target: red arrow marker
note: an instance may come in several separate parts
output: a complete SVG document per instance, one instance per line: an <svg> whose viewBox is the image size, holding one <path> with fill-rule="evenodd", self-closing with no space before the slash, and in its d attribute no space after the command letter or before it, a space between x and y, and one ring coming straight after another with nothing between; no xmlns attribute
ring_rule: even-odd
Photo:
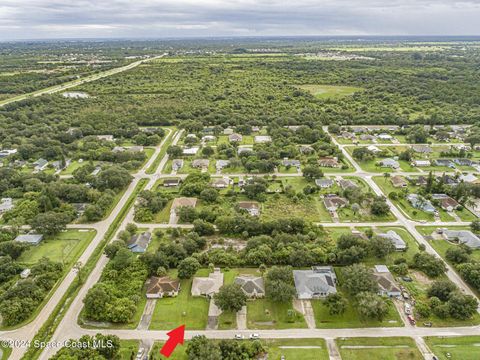
<svg viewBox="0 0 480 360"><path fill-rule="evenodd" d="M169 337L169 338L160 351L161 354L168 358L172 353L178 344L183 344L184 343L185 325L183 325L167 333Z"/></svg>

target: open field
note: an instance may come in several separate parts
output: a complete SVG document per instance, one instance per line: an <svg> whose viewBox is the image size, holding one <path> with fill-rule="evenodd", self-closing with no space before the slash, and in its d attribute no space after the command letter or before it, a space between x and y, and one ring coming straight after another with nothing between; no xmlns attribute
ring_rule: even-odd
<svg viewBox="0 0 480 360"><path fill-rule="evenodd" d="M325 85L299 85L297 87L310 93L316 97L324 99L329 98L333 98L353 95L355 93L363 90L362 88L349 86Z"/></svg>
<svg viewBox="0 0 480 360"><path fill-rule="evenodd" d="M480 353L480 336L468 336L464 337L426 337L425 340L431 351L441 360L478 360Z"/></svg>
<svg viewBox="0 0 480 360"><path fill-rule="evenodd" d="M337 339L336 342L343 360L422 360L424 359L411 338L382 338L347 338Z"/></svg>

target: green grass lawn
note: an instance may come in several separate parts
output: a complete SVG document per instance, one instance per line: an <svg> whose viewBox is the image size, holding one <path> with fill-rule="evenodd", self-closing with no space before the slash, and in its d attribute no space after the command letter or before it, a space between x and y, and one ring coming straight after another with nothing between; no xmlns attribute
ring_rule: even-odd
<svg viewBox="0 0 480 360"><path fill-rule="evenodd" d="M405 337L391 338L347 338L337 339L336 342L343 360L423 360L423 357L417 348L413 339ZM363 346L367 348L357 348ZM358 347L356 348L348 348L350 347Z"/></svg>
<svg viewBox="0 0 480 360"><path fill-rule="evenodd" d="M0 360L7 360L9 357L12 351L12 348L3 346L4 345L0 345L0 352L2 353L2 357L1 355Z"/></svg>
<svg viewBox="0 0 480 360"><path fill-rule="evenodd" d="M425 340L431 351L441 360L478 360L480 357L480 336L467 336L463 337L426 337ZM450 353L450 356L446 355Z"/></svg>
<svg viewBox="0 0 480 360"><path fill-rule="evenodd" d="M329 357L325 340L316 338L317 339L296 339L266 340L262 343L268 348L268 360L280 360L282 355L289 360L328 360Z"/></svg>
<svg viewBox="0 0 480 360"><path fill-rule="evenodd" d="M356 87L347 86L331 85L327 85L314 84L310 85L301 85L297 86L297 87L310 93L316 97L323 99L340 97L353 95L355 93L363 90L362 88Z"/></svg>
<svg viewBox="0 0 480 360"><path fill-rule="evenodd" d="M20 256L19 261L29 265L34 264L39 261L42 257L46 257L53 261L59 262L65 264L72 264L77 257L82 253L94 237L96 233L94 230L90 231L69 230L60 233L51 239L45 239L37 246L31 247Z"/></svg>
<svg viewBox="0 0 480 360"><path fill-rule="evenodd" d="M307 327L306 323L302 315L294 310L292 303L276 303L266 299L259 299L247 302L247 328L252 329L272 329L305 328ZM291 310L293 314L291 318L289 316L289 310Z"/></svg>
<svg viewBox="0 0 480 360"><path fill-rule="evenodd" d="M150 330L170 330L177 327L181 324L185 324L187 329L191 330L194 329L205 329L207 324L208 316L209 301L202 297L193 297L191 294L192 279L181 280L181 289L179 295L173 298L168 298L158 299L155 308L150 326ZM197 272L196 276L208 276L209 269L202 269ZM176 272L172 271L169 276L176 277Z"/></svg>
<svg viewBox="0 0 480 360"><path fill-rule="evenodd" d="M76 160L74 160L59 174L62 175L72 175L75 170L89 163L88 161L84 161L81 163L80 163ZM93 165L95 166L99 163L97 161L93 161Z"/></svg>
<svg viewBox="0 0 480 360"><path fill-rule="evenodd" d="M353 299L349 299L348 305L345 313L338 315L330 315L327 306L324 305L323 300L313 300L311 301L314 312L316 324L316 328L352 328L375 327L400 327L404 326L395 307L391 301L387 300L389 311L387 315L383 321L364 319L360 317L355 307L356 305Z"/></svg>
<svg viewBox="0 0 480 360"><path fill-rule="evenodd" d="M305 220L315 222L332 222L331 218L328 212L324 207L319 198L312 196L305 199L293 199L283 195L277 194L268 197L266 202L262 203L261 215L263 219L267 220L276 219L296 217L304 218Z"/></svg>
<svg viewBox="0 0 480 360"><path fill-rule="evenodd" d="M121 347L119 353L120 359L123 360L130 360L135 357L139 347L139 341L137 340L120 340L120 343Z"/></svg>
<svg viewBox="0 0 480 360"><path fill-rule="evenodd" d="M178 345L175 349L174 351L168 359L171 360L188 360L188 357L186 353L186 349L187 347L188 341L185 341L184 345ZM150 352L149 357L150 360L164 360L167 358L162 355L161 356L160 351L161 349L164 344L164 342L155 342L155 343Z"/></svg>

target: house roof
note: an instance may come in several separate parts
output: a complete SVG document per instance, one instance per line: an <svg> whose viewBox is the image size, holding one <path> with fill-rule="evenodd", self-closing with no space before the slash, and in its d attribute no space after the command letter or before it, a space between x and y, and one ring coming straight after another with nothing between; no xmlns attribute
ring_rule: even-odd
<svg viewBox="0 0 480 360"><path fill-rule="evenodd" d="M331 179L316 179L315 182L316 185L320 187L329 187L333 185L334 183L335 182Z"/></svg>
<svg viewBox="0 0 480 360"><path fill-rule="evenodd" d="M259 136L255 136L254 139L255 143L260 143L271 142L271 137L267 135L257 135Z"/></svg>
<svg viewBox="0 0 480 360"><path fill-rule="evenodd" d="M246 209L244 210L255 209L259 209L259 205L258 202L252 201L242 201L238 202L239 209Z"/></svg>
<svg viewBox="0 0 480 360"><path fill-rule="evenodd" d="M460 243L474 249L480 249L480 238L469 230L445 230L444 233L448 240L452 241L457 239L458 237L459 243Z"/></svg>
<svg viewBox="0 0 480 360"><path fill-rule="evenodd" d="M221 159L216 161L216 167L218 168L222 168L228 166L230 164L230 160L223 160Z"/></svg>
<svg viewBox="0 0 480 360"><path fill-rule="evenodd" d="M192 161L192 167L208 167L209 165L209 160L207 159L196 159Z"/></svg>
<svg viewBox="0 0 480 360"><path fill-rule="evenodd" d="M142 233L133 235L128 242L127 245L128 248L135 252L145 252L151 240L152 234L149 232L144 232Z"/></svg>
<svg viewBox="0 0 480 360"><path fill-rule="evenodd" d="M333 270L333 268L328 266L329 267L317 267L310 270L294 270L293 273L296 290L299 299L306 299L314 297L316 295L321 294L336 293L336 276Z"/></svg>
<svg viewBox="0 0 480 360"><path fill-rule="evenodd" d="M400 293L401 291L397 285L392 275L388 269L385 265L375 265L375 267L373 275L378 284L380 290L389 293Z"/></svg>
<svg viewBox="0 0 480 360"><path fill-rule="evenodd" d="M244 293L251 296L256 295L265 295L265 288L264 281L262 277L248 276L239 276L235 278L235 284L240 285Z"/></svg>
<svg viewBox="0 0 480 360"><path fill-rule="evenodd" d="M421 153L431 153L433 151L430 146L424 145L412 145L412 149L416 152Z"/></svg>
<svg viewBox="0 0 480 360"><path fill-rule="evenodd" d="M281 161L284 166L300 166L301 164L300 160L290 159L285 159Z"/></svg>
<svg viewBox="0 0 480 360"><path fill-rule="evenodd" d="M394 231L390 230L386 233L379 234L377 235L381 237L390 240L397 250L402 250L406 248L406 244L404 240Z"/></svg>
<svg viewBox="0 0 480 360"><path fill-rule="evenodd" d="M430 201L422 197L417 194L410 194L407 196L407 200L411 203L413 207L417 208L429 213L434 213L436 210L434 206L432 205Z"/></svg>
<svg viewBox="0 0 480 360"><path fill-rule="evenodd" d="M180 288L180 281L177 279L172 279L168 276L162 277L158 277L152 276L148 282L146 294L162 294L168 292L178 292Z"/></svg>
<svg viewBox="0 0 480 360"><path fill-rule="evenodd" d="M171 208L173 210L180 207L194 207L196 206L197 198L189 197L182 197L178 198L175 198L173 201Z"/></svg>
<svg viewBox="0 0 480 360"><path fill-rule="evenodd" d="M333 157L323 157L318 160L318 164L321 166L328 167L335 167L339 166L339 163L337 158Z"/></svg>
<svg viewBox="0 0 480 360"><path fill-rule="evenodd" d="M391 158L386 158L380 161L380 163L381 166L395 167L399 167L399 162Z"/></svg>
<svg viewBox="0 0 480 360"><path fill-rule="evenodd" d="M397 186L402 186L407 185L407 183L405 179L401 176L400 175L396 175L392 177L391 176L391 181L394 186L399 187Z"/></svg>
<svg viewBox="0 0 480 360"><path fill-rule="evenodd" d="M351 180L347 179L340 179L339 178L338 183L342 189L353 188L357 188L359 187L356 183Z"/></svg>
<svg viewBox="0 0 480 360"><path fill-rule="evenodd" d="M344 206L348 204L348 200L342 197L336 196L338 195L334 195L332 196L325 196L324 200L324 204L327 209L336 209L339 207Z"/></svg>
<svg viewBox="0 0 480 360"><path fill-rule="evenodd" d="M43 239L43 235L39 234L20 234L22 235L18 235L15 239L15 241L23 243L31 244L35 245L39 244L42 240Z"/></svg>
<svg viewBox="0 0 480 360"><path fill-rule="evenodd" d="M213 273L210 273L208 277L196 277L193 279L191 291L193 296L210 295L218 292L220 288L223 284L223 280L224 276L219 269L215 269Z"/></svg>

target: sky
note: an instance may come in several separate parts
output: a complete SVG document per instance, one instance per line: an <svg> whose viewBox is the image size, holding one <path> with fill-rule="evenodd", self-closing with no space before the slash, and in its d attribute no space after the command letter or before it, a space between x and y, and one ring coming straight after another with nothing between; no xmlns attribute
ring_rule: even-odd
<svg viewBox="0 0 480 360"><path fill-rule="evenodd" d="M151 38L174 37L230 36L370 35L480 35L480 0L288 0L72 0L0 0L0 40L78 38Z"/></svg>

